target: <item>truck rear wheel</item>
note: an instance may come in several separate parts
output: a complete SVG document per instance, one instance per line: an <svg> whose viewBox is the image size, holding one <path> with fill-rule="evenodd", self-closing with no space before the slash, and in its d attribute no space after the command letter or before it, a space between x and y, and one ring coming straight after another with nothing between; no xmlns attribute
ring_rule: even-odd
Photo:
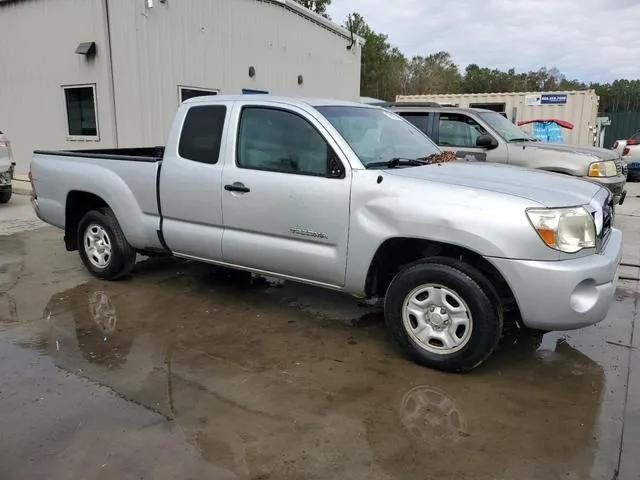
<svg viewBox="0 0 640 480"><path fill-rule="evenodd" d="M127 241L120 227L114 214L110 208L88 211L79 222L77 236L80 256L86 268L96 277L107 280L115 280L129 274L135 264L136 258L136 251Z"/></svg>
<svg viewBox="0 0 640 480"><path fill-rule="evenodd" d="M0 190L0 204L8 203L12 195L12 187L8 189Z"/></svg>
<svg viewBox="0 0 640 480"><path fill-rule="evenodd" d="M501 336L503 321L497 297L489 281L476 269L458 260L446 258L434 258L407 266L397 274L388 289L385 301L385 317L388 328L405 352L416 362L435 369L451 372L469 371L483 363L494 350Z"/></svg>

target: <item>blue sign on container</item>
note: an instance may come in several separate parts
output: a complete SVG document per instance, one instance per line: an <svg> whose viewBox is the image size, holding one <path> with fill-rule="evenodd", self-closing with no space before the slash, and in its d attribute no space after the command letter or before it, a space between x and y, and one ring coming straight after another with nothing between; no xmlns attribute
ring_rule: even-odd
<svg viewBox="0 0 640 480"><path fill-rule="evenodd" d="M563 105L567 103L567 94L541 94L541 104L545 105L546 104L552 104Z"/></svg>

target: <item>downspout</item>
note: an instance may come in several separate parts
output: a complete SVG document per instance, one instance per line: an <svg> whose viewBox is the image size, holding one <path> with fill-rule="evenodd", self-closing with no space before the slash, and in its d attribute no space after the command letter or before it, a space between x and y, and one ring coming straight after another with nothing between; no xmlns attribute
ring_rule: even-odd
<svg viewBox="0 0 640 480"><path fill-rule="evenodd" d="M105 22L106 40L106 47L108 59L107 62L107 72L113 112L113 125L112 125L114 134L115 148L119 148L119 141L117 117L116 101L115 86L113 70L112 40L111 36L109 0L104 0L103 7L103 17Z"/></svg>

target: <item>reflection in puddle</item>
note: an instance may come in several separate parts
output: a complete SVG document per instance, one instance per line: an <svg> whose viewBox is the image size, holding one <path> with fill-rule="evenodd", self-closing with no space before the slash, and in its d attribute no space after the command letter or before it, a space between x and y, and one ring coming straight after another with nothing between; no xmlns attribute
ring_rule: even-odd
<svg viewBox="0 0 640 480"><path fill-rule="evenodd" d="M413 364L392 350L382 328L376 328L380 318L374 314L352 323L326 321L289 306L287 288L261 288L194 275L153 283L138 281L134 291L129 285L89 283L54 296L43 313L50 331L45 350L62 369L79 373L115 390L122 396L174 419L208 462L241 478L314 478L331 466L330 478L383 478L424 479L426 471L438 478L459 478L472 471L478 479L588 477L593 460L595 430L604 384L602 368L563 339L551 336L507 341L490 367L469 375L445 375ZM554 362L547 361L545 352L554 354Z"/></svg>
<svg viewBox="0 0 640 480"><path fill-rule="evenodd" d="M439 441L456 442L468 435L468 430L466 418L452 399L441 390L434 387L420 386L412 389L405 394L400 407L400 417L403 425L417 440L425 442L437 437Z"/></svg>
<svg viewBox="0 0 640 480"><path fill-rule="evenodd" d="M8 293L0 292L0 331L1 331L11 325L17 323L19 319L18 315L17 306L16 302L13 296Z"/></svg>
<svg viewBox="0 0 640 480"><path fill-rule="evenodd" d="M90 316L93 321L98 327L103 335L103 341L108 341L109 336L115 331L117 320L117 313L108 293L104 291L97 291L92 293L89 299L89 306Z"/></svg>

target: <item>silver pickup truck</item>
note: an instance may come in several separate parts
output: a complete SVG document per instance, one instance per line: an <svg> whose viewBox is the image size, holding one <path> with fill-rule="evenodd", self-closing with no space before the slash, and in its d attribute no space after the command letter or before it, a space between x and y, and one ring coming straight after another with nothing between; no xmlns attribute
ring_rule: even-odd
<svg viewBox="0 0 640 480"><path fill-rule="evenodd" d="M613 227L613 197L609 190L590 182L536 170L496 164L465 162L429 163L424 159L441 151L428 137L410 123L388 110L349 102L257 96L220 96L189 99L178 108L165 148L70 151L36 151L31 164L34 209L41 219L64 230L67 251L78 250L85 267L98 278L113 280L130 274L137 255L163 254L236 268L342 291L383 304L387 326L408 355L421 364L447 371L467 371L479 365L493 352L507 321L536 330L575 329L604 320L612 302L621 255L622 232Z"/></svg>

